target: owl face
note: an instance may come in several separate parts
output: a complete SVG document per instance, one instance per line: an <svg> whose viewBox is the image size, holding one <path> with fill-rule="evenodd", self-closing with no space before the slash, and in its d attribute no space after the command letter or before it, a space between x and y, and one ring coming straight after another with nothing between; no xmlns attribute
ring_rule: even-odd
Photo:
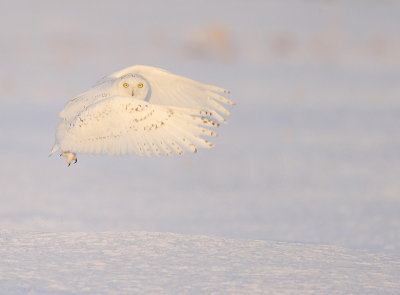
<svg viewBox="0 0 400 295"><path fill-rule="evenodd" d="M123 76L117 81L116 82L117 93L120 95L127 96L131 96L137 99L145 99L147 95L149 88L149 86L146 80L142 77L138 75L132 74L128 74Z"/></svg>

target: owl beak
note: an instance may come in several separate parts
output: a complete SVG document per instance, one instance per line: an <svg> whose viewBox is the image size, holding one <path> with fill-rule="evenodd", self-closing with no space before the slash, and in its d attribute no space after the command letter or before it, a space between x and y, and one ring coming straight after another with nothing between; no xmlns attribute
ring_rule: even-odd
<svg viewBox="0 0 400 295"><path fill-rule="evenodd" d="M131 95L134 96L134 91L133 89Z"/></svg>

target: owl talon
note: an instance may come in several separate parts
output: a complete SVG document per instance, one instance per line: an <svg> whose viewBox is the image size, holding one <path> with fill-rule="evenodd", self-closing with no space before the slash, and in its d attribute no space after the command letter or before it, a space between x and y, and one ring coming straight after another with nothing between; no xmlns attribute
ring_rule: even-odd
<svg viewBox="0 0 400 295"><path fill-rule="evenodd" d="M63 152L59 155L62 156L66 157L66 160L68 164L68 168L71 164L71 163L75 164L77 162L77 158L75 153L67 152Z"/></svg>

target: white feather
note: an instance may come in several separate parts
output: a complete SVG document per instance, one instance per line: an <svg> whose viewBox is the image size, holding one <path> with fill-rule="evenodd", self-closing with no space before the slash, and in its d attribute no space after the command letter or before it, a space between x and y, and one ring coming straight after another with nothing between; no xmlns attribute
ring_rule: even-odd
<svg viewBox="0 0 400 295"><path fill-rule="evenodd" d="M218 93L229 93L228 90L215 86L201 83L169 72L163 69L140 65L136 65L113 73L97 82L94 88L103 86L101 85L106 85L115 79L119 78L127 74L132 73L138 74L145 78L151 87L151 95L148 101L155 104L168 105L208 110L212 112L221 111L222 106L220 102L233 105L236 103ZM230 114L225 112L225 116ZM221 120L221 117L216 118Z"/></svg>
<svg viewBox="0 0 400 295"><path fill-rule="evenodd" d="M77 96L68 102L60 114L61 119L56 134L56 141L51 153L59 150L70 153L122 155L136 153L141 155L154 156L181 154L185 151L196 152L199 147L207 148L213 145L201 136L217 136L216 132L207 127L218 127L220 122L225 122L223 117L231 114L222 104L235 104L223 95L230 92L222 88L205 84L183 77L176 75L162 69L145 66L132 66L105 77L90 89Z"/></svg>
<svg viewBox="0 0 400 295"><path fill-rule="evenodd" d="M81 111L71 121L63 121L58 128L63 133L58 136L58 145L61 150L75 153L88 154L105 154L114 155L138 153L143 153L149 156L165 154L171 154L170 150L164 143L168 143L180 155L185 150L195 152L198 147L209 147L206 141L199 136L203 133L212 134L212 131L202 127L210 124L208 120L197 117L197 112L193 112L189 109L185 109L151 104L147 102L129 97L121 96L113 96L109 98L96 103Z"/></svg>

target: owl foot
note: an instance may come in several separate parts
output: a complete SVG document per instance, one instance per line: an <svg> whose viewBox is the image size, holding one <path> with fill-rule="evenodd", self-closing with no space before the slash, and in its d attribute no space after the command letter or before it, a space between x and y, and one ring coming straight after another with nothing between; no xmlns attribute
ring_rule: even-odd
<svg viewBox="0 0 400 295"><path fill-rule="evenodd" d="M77 158L75 153L65 152L63 152L59 155L62 156L66 157L66 162L68 163L68 167L70 166L73 161L73 164L77 163Z"/></svg>

